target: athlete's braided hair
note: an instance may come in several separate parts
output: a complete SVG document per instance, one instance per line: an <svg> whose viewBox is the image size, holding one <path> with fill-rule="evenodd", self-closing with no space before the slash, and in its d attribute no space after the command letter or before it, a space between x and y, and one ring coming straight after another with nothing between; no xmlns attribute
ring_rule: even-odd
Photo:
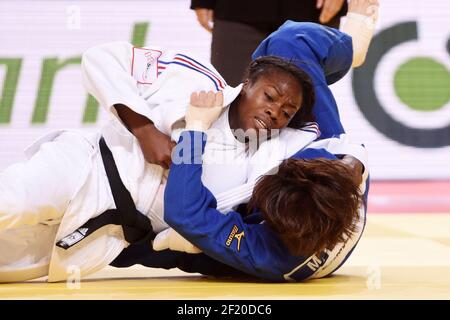
<svg viewBox="0 0 450 320"><path fill-rule="evenodd" d="M288 74L298 81L302 89L302 104L300 110L295 115L289 123L287 127L295 128L299 128L306 122L310 122L315 120L312 112L315 101L315 90L310 76L304 71L292 62L282 58L274 56L263 56L252 61L247 68L244 79L248 79L251 83L255 83L261 75L266 75L272 72L280 71Z"/></svg>

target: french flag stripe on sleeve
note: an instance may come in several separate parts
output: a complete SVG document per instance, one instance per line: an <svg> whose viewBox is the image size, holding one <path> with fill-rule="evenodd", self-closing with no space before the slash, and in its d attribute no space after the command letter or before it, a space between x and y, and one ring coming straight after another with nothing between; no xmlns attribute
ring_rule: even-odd
<svg viewBox="0 0 450 320"><path fill-rule="evenodd" d="M169 62L159 60L160 66L158 67L159 71L163 71L165 69L165 65L174 64L182 66L200 73L209 78L214 84L217 91L220 91L224 89L226 85L225 81L218 74L213 72L209 69L200 63L193 59L185 55L177 54L172 61L167 61Z"/></svg>
<svg viewBox="0 0 450 320"><path fill-rule="evenodd" d="M219 85L219 87L223 88L227 85L225 81L221 76L214 72L210 70L210 69L194 59L190 57L183 54L177 54L175 58L175 60L178 56L180 59L184 58L189 61L187 61L187 62L206 73L212 76L212 77L218 81Z"/></svg>
<svg viewBox="0 0 450 320"><path fill-rule="evenodd" d="M300 130L308 132L316 133L317 137L320 137L321 133L318 124L315 122L310 122L305 125L305 126L300 128Z"/></svg>

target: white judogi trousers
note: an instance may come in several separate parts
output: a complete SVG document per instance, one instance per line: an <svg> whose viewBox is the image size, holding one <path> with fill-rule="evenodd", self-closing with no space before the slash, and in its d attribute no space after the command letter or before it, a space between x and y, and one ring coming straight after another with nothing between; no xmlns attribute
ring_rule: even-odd
<svg viewBox="0 0 450 320"><path fill-rule="evenodd" d="M68 206L86 176L86 170L91 167L93 151L93 146L81 135L69 132L64 132L52 141L42 144L39 151L27 160L10 166L0 173L0 268L1 272L24 270L23 280L37 276L47 275L52 250L59 225Z"/></svg>
<svg viewBox="0 0 450 320"><path fill-rule="evenodd" d="M98 140L102 134L112 152L122 180L132 196L138 210L148 216L162 177L163 169L159 166L146 163L139 146L131 137L118 134L113 128L109 127L98 133L86 135L80 133L64 131L49 135L35 144L30 157L26 161L12 165L0 173L0 282L20 281L48 275L48 281L59 281L67 279L71 270L76 270L82 276L95 272L107 265L128 245L123 236L122 226L116 225L108 225L99 229L85 239L66 250L55 245L56 242L70 234L89 220L110 209L114 209L115 205L99 151ZM161 231L162 226L155 222L155 232Z"/></svg>

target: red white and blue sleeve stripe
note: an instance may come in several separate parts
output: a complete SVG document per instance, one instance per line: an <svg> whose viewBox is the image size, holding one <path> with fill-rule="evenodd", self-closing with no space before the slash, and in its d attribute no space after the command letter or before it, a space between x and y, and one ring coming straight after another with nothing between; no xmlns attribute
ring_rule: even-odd
<svg viewBox="0 0 450 320"><path fill-rule="evenodd" d="M318 123L314 122L307 122L303 127L299 128L299 130L307 132L315 133L317 136L318 139L321 135L321 134Z"/></svg>
<svg viewBox="0 0 450 320"><path fill-rule="evenodd" d="M165 70L167 65L174 64L190 69L199 73L210 79L213 83L217 91L221 91L225 88L226 84L225 80L215 71L212 70L196 60L186 55L182 54L176 54L171 61L166 61L158 60L158 74Z"/></svg>

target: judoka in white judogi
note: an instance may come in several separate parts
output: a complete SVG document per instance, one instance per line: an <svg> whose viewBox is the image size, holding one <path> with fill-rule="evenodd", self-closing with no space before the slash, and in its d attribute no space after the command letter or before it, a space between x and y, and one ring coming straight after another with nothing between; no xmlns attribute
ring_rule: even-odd
<svg viewBox="0 0 450 320"><path fill-rule="evenodd" d="M161 200L164 171L161 167L146 162L136 139L123 125L113 106L119 103L150 119L160 131L177 139L191 92L204 90L224 91L224 105L228 106L239 94L241 86L234 88L227 85L211 65L185 54L153 48L136 48L127 43L120 42L103 45L89 50L84 54L82 64L83 80L88 90L112 116L111 121L97 133L85 135L74 132L63 131L53 132L35 143L27 152L28 160L10 166L0 174L0 282L26 280L48 275L48 281L60 281L66 279L73 265L78 268L82 276L90 274L109 264L128 244L124 239L121 226L107 225L68 250L55 246L56 242L70 234L89 220L114 207L114 203L99 151L98 141L102 135L112 152L122 180L139 210L151 219L155 232L165 229ZM212 140L208 142L204 157L211 159L211 166L206 162L202 178L206 186L216 195L219 210L225 212L250 197L255 179L281 160L290 156L316 139L320 133L316 130L301 131L284 128L280 136L261 147L253 158L268 161L248 168L250 156L246 145L237 143L230 131L228 120L228 108L224 107L222 115L212 127L225 134L208 134ZM332 152L353 155L367 168L364 148L355 144L349 144L345 136L318 143L317 148L333 146ZM220 162L216 159L227 159L227 163Z"/></svg>
<svg viewBox="0 0 450 320"><path fill-rule="evenodd" d="M163 178L164 170L160 167L146 162L136 139L120 121L113 106L117 104L123 104L152 120L158 129L176 140L191 92L205 90L224 91L224 105L228 106L239 94L241 87L228 87L211 65L186 55L154 48L135 48L127 43L111 43L90 49L83 56L82 65L84 85L112 115L110 122L97 133L86 135L73 132L61 131L51 133L34 144L27 152L28 160L11 166L0 174L0 281L19 281L48 275L48 281L59 281L68 278L68 267L77 266L83 276L95 272L110 263L128 244L125 240L120 226L110 225L100 229L68 250L54 246L55 242L70 234L87 221L114 207L114 203L99 152L98 141L103 136L112 152L122 180L132 196L139 211L149 216L156 233L167 227L163 220L161 201L154 201ZM206 165L203 177L206 185L217 195L221 206L230 208L240 202L240 198L251 193L251 186L246 186L248 153L245 144L237 143L228 125L228 108L224 108L223 114L212 127L224 134L212 134L205 156L211 159L211 166ZM318 131L300 133L296 143L296 151L318 137Z"/></svg>

